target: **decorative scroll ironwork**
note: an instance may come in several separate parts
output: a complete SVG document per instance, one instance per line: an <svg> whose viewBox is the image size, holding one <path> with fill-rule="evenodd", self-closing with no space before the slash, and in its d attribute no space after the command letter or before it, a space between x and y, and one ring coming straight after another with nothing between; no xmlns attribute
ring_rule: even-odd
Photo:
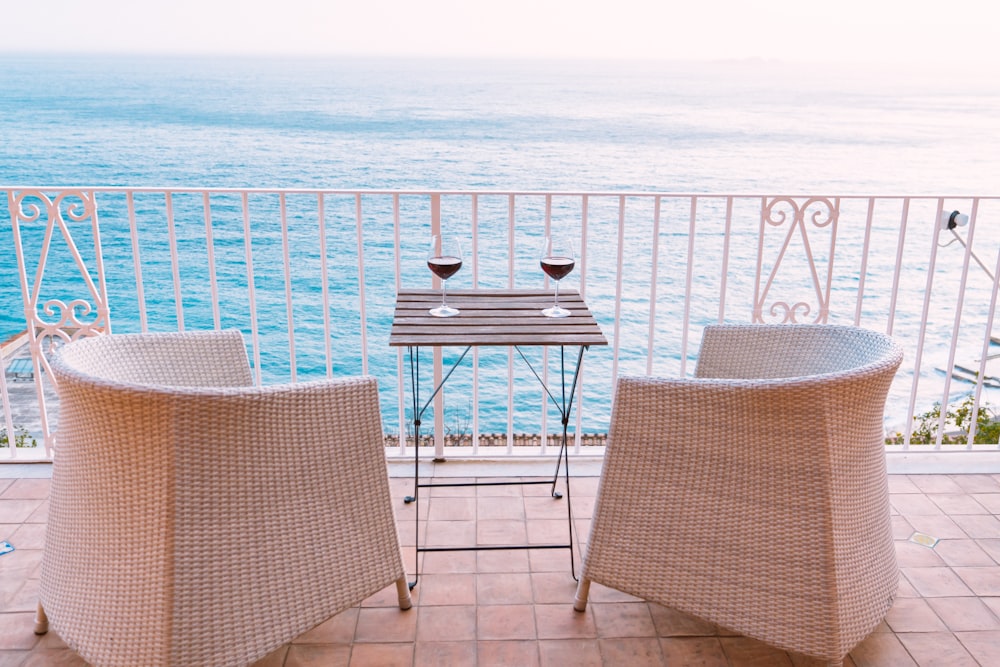
<svg viewBox="0 0 1000 667"><path fill-rule="evenodd" d="M828 320L833 260L839 211L839 200L819 197L810 198L800 203L789 197L775 197L762 200L758 256L758 265L753 316L755 322L801 323L810 319L814 323L824 323ZM800 265L787 271L797 277L791 284L780 288L782 292L795 294L799 298L769 300L778 289L779 275L783 266ZM765 263L765 237L771 229L785 233L774 260ZM829 250L824 254L813 252L823 234L829 236ZM801 265L807 265L810 282L804 287L808 295L798 296L803 289Z"/></svg>
<svg viewBox="0 0 1000 667"><path fill-rule="evenodd" d="M44 440L50 456L54 438L47 422L42 378L52 378L47 358L58 345L80 338L111 332L101 249L96 201L93 192L78 190L60 191L54 198L39 190L26 190L20 192L8 191L8 208L11 215L28 337L36 382ZM54 250L54 242L60 239L65 243L65 249L80 273L83 295L66 298L50 298L43 300L43 284L47 265ZM69 223L89 223L93 241L95 281L69 227ZM36 265L29 267L23 235L29 233L40 236Z"/></svg>

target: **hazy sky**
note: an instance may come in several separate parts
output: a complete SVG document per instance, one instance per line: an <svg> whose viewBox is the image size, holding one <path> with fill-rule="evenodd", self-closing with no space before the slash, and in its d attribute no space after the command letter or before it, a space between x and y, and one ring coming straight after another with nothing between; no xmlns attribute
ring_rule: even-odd
<svg viewBox="0 0 1000 667"><path fill-rule="evenodd" d="M997 67L1000 57L994 11L985 0L821 0L406 0L172 0L168 2L145 2L134 0L1 0L0 52L126 52L395 55L409 56L704 59L758 58L813 62L895 62Z"/></svg>

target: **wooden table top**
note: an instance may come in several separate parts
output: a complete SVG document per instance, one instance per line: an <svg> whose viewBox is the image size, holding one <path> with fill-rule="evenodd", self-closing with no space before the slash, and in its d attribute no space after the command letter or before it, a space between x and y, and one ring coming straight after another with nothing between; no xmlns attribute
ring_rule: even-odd
<svg viewBox="0 0 1000 667"><path fill-rule="evenodd" d="M441 304L441 290L399 290L389 341L389 346L569 345L580 346L607 345L607 341L580 294L571 290L560 290L559 305L571 311L570 317L550 318L540 314L542 309L552 305L554 290L447 290L447 304L460 310L460 315L447 318L431 317L428 310Z"/></svg>

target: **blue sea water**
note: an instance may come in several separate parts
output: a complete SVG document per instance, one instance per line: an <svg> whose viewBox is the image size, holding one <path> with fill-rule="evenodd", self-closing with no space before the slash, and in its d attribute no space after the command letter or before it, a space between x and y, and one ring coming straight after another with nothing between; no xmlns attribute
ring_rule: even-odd
<svg viewBox="0 0 1000 667"><path fill-rule="evenodd" d="M679 63L149 57L71 56L21 56L0 54L0 189L16 186L139 186L650 191L712 193L995 195L1000 191L1000 79L967 78L962 72L932 72L751 62ZM0 252L0 339L24 328L13 252ZM0 227L0 244L10 248L10 229Z"/></svg>
<svg viewBox="0 0 1000 667"><path fill-rule="evenodd" d="M964 79L961 72L929 74L754 62L686 63L239 59L123 57L49 57L0 55L0 184L426 188L627 189L712 192L878 192L977 194L996 190L1000 144L1000 80Z"/></svg>

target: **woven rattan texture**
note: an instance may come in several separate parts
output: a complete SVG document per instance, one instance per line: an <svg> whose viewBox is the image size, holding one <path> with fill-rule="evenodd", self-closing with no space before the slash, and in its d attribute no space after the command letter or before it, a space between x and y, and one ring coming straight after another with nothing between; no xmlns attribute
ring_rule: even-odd
<svg viewBox="0 0 1000 667"><path fill-rule="evenodd" d="M585 601L587 581L594 581L689 613L779 647L837 663L881 621L891 605L899 579L892 540L884 450L883 410L889 386L902 358L901 351L888 336L857 328L826 325L721 325L706 328L696 374L691 380L623 376L617 386L608 444L580 594Z"/></svg>
<svg viewBox="0 0 1000 667"><path fill-rule="evenodd" d="M261 388L252 386L244 343L237 331L99 337L67 345L51 363L60 391L61 408L40 597L53 627L64 641L95 665L240 665L250 663L317 624L387 586L405 579L389 492L376 383L372 378L333 380Z"/></svg>

